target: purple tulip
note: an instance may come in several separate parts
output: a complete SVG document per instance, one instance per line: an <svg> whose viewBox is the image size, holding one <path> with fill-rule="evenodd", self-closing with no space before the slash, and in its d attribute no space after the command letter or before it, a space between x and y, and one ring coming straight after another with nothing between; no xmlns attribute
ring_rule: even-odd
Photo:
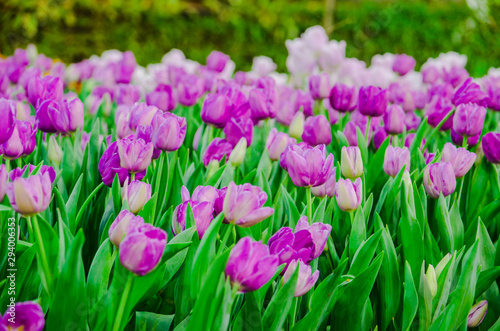
<svg viewBox="0 0 500 331"><path fill-rule="evenodd" d="M449 83L450 84L455 88L462 84L465 81L469 78L469 74L465 68L455 66L448 70L444 69L443 72L443 76L442 78L445 83Z"/></svg>
<svg viewBox="0 0 500 331"><path fill-rule="evenodd" d="M393 65L392 70L402 76L406 75L409 72L413 70L416 64L416 60L411 56L404 54L399 54L394 57L396 58L395 59Z"/></svg>
<svg viewBox="0 0 500 331"><path fill-rule="evenodd" d="M436 153L431 153L426 150L423 155L425 160L426 165L427 165L434 161L434 159L436 155Z"/></svg>
<svg viewBox="0 0 500 331"><path fill-rule="evenodd" d="M368 86L366 87L361 87L359 91L358 102L358 108L360 113L366 116L375 117L383 115L386 111L388 105L387 94L387 90L384 90L379 87Z"/></svg>
<svg viewBox="0 0 500 331"><path fill-rule="evenodd" d="M220 162L225 156L229 156L231 153L233 148L231 144L224 139L219 138L215 138L207 147L202 158L203 163L206 167L212 161Z"/></svg>
<svg viewBox="0 0 500 331"><path fill-rule="evenodd" d="M491 77L491 78L483 80L483 84L485 88L488 95L488 108L489 108L496 111L500 111L500 77Z"/></svg>
<svg viewBox="0 0 500 331"><path fill-rule="evenodd" d="M124 104L128 105L132 105L139 101L141 97L141 92L138 86L131 85L125 84L118 84L115 88L114 94L115 100L118 105Z"/></svg>
<svg viewBox="0 0 500 331"><path fill-rule="evenodd" d="M293 108L289 107L287 107L295 113L298 111L302 110L304 114L308 116L312 116L313 114L314 100L311 95L310 93L305 92L301 90L296 90L295 93L294 107Z"/></svg>
<svg viewBox="0 0 500 331"><path fill-rule="evenodd" d="M280 158L280 163L283 168L288 171L290 177L295 185L301 187L307 187L318 186L324 184L333 170L333 163L334 159L332 154L326 155L326 149L325 145L319 145L315 147L312 147L304 143L298 143L300 144L289 145L281 155Z"/></svg>
<svg viewBox="0 0 500 331"><path fill-rule="evenodd" d="M473 103L482 106L487 106L488 102L488 95L482 91L479 85L473 82L472 83L472 78L468 78L456 91L453 97L452 101L455 106L459 106L461 104Z"/></svg>
<svg viewBox="0 0 500 331"><path fill-rule="evenodd" d="M207 58L207 68L214 71L219 72L219 73L223 71L226 66L227 62L231 59L230 58L229 56L221 52L217 51L212 51Z"/></svg>
<svg viewBox="0 0 500 331"><path fill-rule="evenodd" d="M482 141L482 147L485 157L492 163L496 164L500 164L500 133L493 132L489 132L483 136Z"/></svg>
<svg viewBox="0 0 500 331"><path fill-rule="evenodd" d="M133 133L132 129L130 127L129 122L130 124L131 107L127 105L119 105L115 113L115 121L116 133L119 139L123 139Z"/></svg>
<svg viewBox="0 0 500 331"><path fill-rule="evenodd" d="M26 156L32 153L36 146L36 137L37 127L26 121L14 120L14 128L10 137L7 141L0 145L0 154L3 154L4 158L11 159L16 159L23 156Z"/></svg>
<svg viewBox="0 0 500 331"><path fill-rule="evenodd" d="M152 142L155 148L164 151L174 151L179 149L183 143L185 139L187 127L186 120L185 118L177 116L171 113L168 112L164 113L157 113L154 117L152 123Z"/></svg>
<svg viewBox="0 0 500 331"><path fill-rule="evenodd" d="M331 107L336 110L340 112L351 112L356 108L357 104L358 95L357 91L355 87L349 87L346 85L339 83L335 84L330 93L329 99Z"/></svg>
<svg viewBox="0 0 500 331"><path fill-rule="evenodd" d="M1 164L0 167L0 202L2 202L5 196L7 188L8 173L5 164Z"/></svg>
<svg viewBox="0 0 500 331"><path fill-rule="evenodd" d="M440 78L441 78L442 73L440 70L433 66L429 66L421 70L423 83L433 84Z"/></svg>
<svg viewBox="0 0 500 331"><path fill-rule="evenodd" d="M226 266L225 273L233 285L241 292L245 292L256 291L266 284L276 273L278 266L278 257L270 254L268 246L261 243L253 241L250 237L244 237L235 245L231 252Z"/></svg>
<svg viewBox="0 0 500 331"><path fill-rule="evenodd" d="M140 125L147 126L152 124L153 119L157 114L161 113L157 107L153 106L148 106L144 103L138 103L133 105L130 111L129 120L129 126L132 130L136 131ZM125 108L121 108L125 113Z"/></svg>
<svg viewBox="0 0 500 331"><path fill-rule="evenodd" d="M377 127L374 132L373 135L373 144L375 149L378 150L382 144L386 139L389 136L383 127ZM392 142L392 137L391 135L390 142ZM357 137L356 139L356 146L357 144Z"/></svg>
<svg viewBox="0 0 500 331"><path fill-rule="evenodd" d="M316 270L313 274L311 267L300 260L293 260L282 277L285 284L291 277L295 271L298 266L299 272L294 296L297 297L303 296L305 294L314 286L317 281L319 277L319 270Z"/></svg>
<svg viewBox="0 0 500 331"><path fill-rule="evenodd" d="M140 181L139 180L135 180L130 183L130 185L126 179L123 189L122 194L122 201L126 200L130 211L134 214L138 214L145 204L150 200L151 196L151 185Z"/></svg>
<svg viewBox="0 0 500 331"><path fill-rule="evenodd" d="M220 128L224 127L229 118L231 114L231 110L230 106L231 102L227 96L223 94L218 93L216 94L209 94L204 101L203 106L201 112L201 116L202 120L206 123L214 126Z"/></svg>
<svg viewBox="0 0 500 331"><path fill-rule="evenodd" d="M394 147L390 144L385 151L385 155L383 167L386 174L394 178L405 165L405 171L408 172L410 171L410 153L409 149L405 147L404 148Z"/></svg>
<svg viewBox="0 0 500 331"><path fill-rule="evenodd" d="M176 106L176 102L173 93L172 87L168 85L164 84L159 84L154 91L150 92L151 93L146 94L146 101L147 105L151 106L155 106L164 112L170 111L174 110Z"/></svg>
<svg viewBox="0 0 500 331"><path fill-rule="evenodd" d="M292 144L296 144L296 139L289 137L286 133L278 132L276 128L273 128L270 132L268 138L266 142L266 149L268 150L269 156L271 160L275 161L279 160L281 154L285 150L287 146Z"/></svg>
<svg viewBox="0 0 500 331"><path fill-rule="evenodd" d="M323 115L309 116L305 121L304 130L302 137L303 141L313 146L322 144L329 145L332 140L331 127L330 123L327 118Z"/></svg>
<svg viewBox="0 0 500 331"><path fill-rule="evenodd" d="M309 89L311 96L315 99L321 99L328 98L330 93L331 88L329 80L329 77L327 73L316 75L311 75L309 78Z"/></svg>
<svg viewBox="0 0 500 331"><path fill-rule="evenodd" d="M151 162L153 153L153 145L151 142L147 143L144 139L139 138L131 137L131 139L123 139L118 142L118 152L120 159L120 166L125 169L132 173L137 173L146 170Z"/></svg>
<svg viewBox="0 0 500 331"><path fill-rule="evenodd" d="M132 79L133 74L137 65L136 60L134 54L130 51L126 51L121 54L122 57L118 63L114 67L114 76L116 83L120 83L129 84Z"/></svg>
<svg viewBox="0 0 500 331"><path fill-rule="evenodd" d="M274 89L263 89L255 88L250 91L249 98L249 103L251 111L251 116L254 121L258 121L263 119L272 118L276 117L277 112L277 108L275 104L276 95L275 94Z"/></svg>
<svg viewBox="0 0 500 331"><path fill-rule="evenodd" d="M103 181L106 186L111 186L115 176L117 173L120 183L120 185L124 185L127 178L129 178L129 171L120 166L121 162L118 149L118 142L113 142L102 155L98 165L98 169ZM135 179L138 180L142 179L146 175L146 170L135 174Z"/></svg>
<svg viewBox="0 0 500 331"><path fill-rule="evenodd" d="M121 242L119 246L119 258L121 263L125 268L134 273L143 276L152 271L159 263L164 251L167 241L167 234L164 230L157 228L150 224L146 223L143 225L132 228Z"/></svg>
<svg viewBox="0 0 500 331"><path fill-rule="evenodd" d="M470 328L475 328L480 325L487 313L488 309L488 304L487 300L482 300L477 303L473 306L471 308L468 315L467 320L467 327Z"/></svg>
<svg viewBox="0 0 500 331"><path fill-rule="evenodd" d="M465 176L467 172L471 169L476 159L477 155L474 153L468 151L464 148L458 148L450 143L446 143L443 149L441 162L449 162L453 167L455 175L458 178Z"/></svg>
<svg viewBox="0 0 500 331"><path fill-rule="evenodd" d="M292 229L288 227L282 227L269 239L268 243L269 249L271 254L278 256L280 264L286 263L287 265L283 271L284 273L291 261L300 259L306 263L309 263L313 258L313 253L315 250L315 245L312 239L312 234L307 229L297 230L294 233Z"/></svg>
<svg viewBox="0 0 500 331"><path fill-rule="evenodd" d="M12 134L15 126L14 124L16 111L16 106L14 102L6 99L0 98L0 117L2 120L0 123L0 144L2 144L8 140Z"/></svg>
<svg viewBox="0 0 500 331"><path fill-rule="evenodd" d="M31 175L27 178L17 177L10 183L7 184L7 194L12 208L24 216L29 216L37 214L44 211L48 206L50 202L52 193L52 183L49 172L41 173L35 175Z"/></svg>
<svg viewBox="0 0 500 331"><path fill-rule="evenodd" d="M45 325L44 313L40 305L33 301L28 301L24 302L17 302L13 305L7 304L8 307L3 317L0 317L0 330L5 331L23 330L24 331L42 331Z"/></svg>
<svg viewBox="0 0 500 331"><path fill-rule="evenodd" d="M184 74L181 78L177 86L176 95L179 103L184 106L193 106L198 101L199 97L203 94L204 90L204 83L202 79L194 75Z"/></svg>
<svg viewBox="0 0 500 331"><path fill-rule="evenodd" d="M182 193L183 202L190 201L188 200L199 202L209 202L215 206L217 200L220 198L221 190L216 189L215 187L209 186L197 186L193 192L191 198L187 190L184 185L181 191Z"/></svg>
<svg viewBox="0 0 500 331"><path fill-rule="evenodd" d="M482 131L486 114L486 110L484 107L471 103L466 104L460 104L456 109L453 120L453 130L458 134L464 136L470 137L474 136L478 134Z"/></svg>
<svg viewBox="0 0 500 331"><path fill-rule="evenodd" d="M456 187L456 182L455 173L452 164L448 162L441 162L439 163L434 163L427 166L424 171L423 179L424 185L428 194L433 198L438 198L441 192L445 197L453 193Z"/></svg>
<svg viewBox="0 0 500 331"><path fill-rule="evenodd" d="M350 146L358 146L357 133L357 128L359 127L362 134L366 139L366 127L367 123L364 123L356 121L350 120L346 125L343 132ZM368 133L368 140L371 140L372 134L372 130L371 127Z"/></svg>
<svg viewBox="0 0 500 331"><path fill-rule="evenodd" d="M252 142L253 136L253 131L254 127L253 122L250 118L236 118L232 117L227 122L224 128L224 132L226 136L226 139L234 148L241 138L245 138L248 146L250 146Z"/></svg>
<svg viewBox="0 0 500 331"><path fill-rule="evenodd" d="M417 130L421 122L421 118L418 116L417 116L415 112L408 112L405 114L405 118L404 120L407 132L408 131L413 130Z"/></svg>
<svg viewBox="0 0 500 331"><path fill-rule="evenodd" d="M36 167L33 164L26 165L22 168L18 168L14 169L9 173L9 177L11 181L13 181L17 178L21 178L26 171L27 169L30 176ZM53 183L56 177L55 169L51 166L42 165L37 173L43 175L46 173L49 175L50 182Z"/></svg>
<svg viewBox="0 0 500 331"><path fill-rule="evenodd" d="M358 178L353 182L349 179L339 179L336 185L336 195L337 203L340 209L344 211L349 212L356 210L360 206L362 199L362 183L360 178Z"/></svg>
<svg viewBox="0 0 500 331"><path fill-rule="evenodd" d="M181 232L185 230L186 224L187 209L188 203L190 206L193 213L195 223L200 241L208 228L213 219L214 215L214 210L213 203L206 201L194 201L188 200L176 207L173 213L172 225L171 228L174 235L177 235Z"/></svg>
<svg viewBox="0 0 500 331"><path fill-rule="evenodd" d="M303 216L298 220L295 230L297 232L304 230L308 230L311 234L312 240L314 244L314 248L311 253L312 260L318 258L322 253L327 242L328 237L332 229L331 225L318 222L313 223L309 225L307 217Z"/></svg>
<svg viewBox="0 0 500 331"><path fill-rule="evenodd" d="M140 226L144 224L144 220L141 216L136 216L131 212L127 210L122 210L115 219L111 225L108 232L109 238L112 243L117 247L118 247L126 235L130 232L136 227Z"/></svg>
<svg viewBox="0 0 500 331"><path fill-rule="evenodd" d="M63 96L63 82L60 78L48 75L42 78L36 77L32 77L28 84L27 95L29 100L33 107L37 108L40 103L46 100L60 101Z"/></svg>
<svg viewBox="0 0 500 331"><path fill-rule="evenodd" d="M258 187L247 183L242 185L237 185L232 181L228 186L225 196L223 206L223 210L226 222L233 223L241 227L249 227L262 221L274 213L274 209L269 207L264 207L264 205L267 200L267 194Z"/></svg>
<svg viewBox="0 0 500 331"><path fill-rule="evenodd" d="M405 119L406 115L401 106L397 105L391 105L383 115L384 127L387 133L392 134L399 134L404 131L405 123Z"/></svg>
<svg viewBox="0 0 500 331"><path fill-rule="evenodd" d="M416 135L415 133L411 133L409 134L408 134L405 140L404 145L405 147L410 148L413 141ZM425 138L423 138L420 147L420 149L424 149L422 148L424 147L426 142Z"/></svg>
<svg viewBox="0 0 500 331"><path fill-rule="evenodd" d="M451 102L443 97L438 96L434 96L426 107L424 114L428 118L428 122L432 127L437 127L440 122L453 110L453 106ZM452 127L453 123L453 117L456 115L451 115L448 119L440 128L441 131L447 131Z"/></svg>

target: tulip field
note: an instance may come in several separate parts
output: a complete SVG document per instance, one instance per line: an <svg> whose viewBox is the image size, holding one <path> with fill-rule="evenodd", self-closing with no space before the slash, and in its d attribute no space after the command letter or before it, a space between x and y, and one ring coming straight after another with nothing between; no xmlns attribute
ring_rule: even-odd
<svg viewBox="0 0 500 331"><path fill-rule="evenodd" d="M254 57L251 72L238 71L229 55L213 50L203 64L187 59L180 50L170 50L157 65L138 66L133 52L110 50L77 63L65 63L38 53L32 45L0 60L0 331L107 330L379 330L500 330L500 69L491 68L485 77L471 77L465 68L472 59L451 51L418 63L408 54L376 54L369 63L345 56L346 42L330 40L322 27L314 26L295 39L286 41L288 73L279 73L271 57Z"/></svg>

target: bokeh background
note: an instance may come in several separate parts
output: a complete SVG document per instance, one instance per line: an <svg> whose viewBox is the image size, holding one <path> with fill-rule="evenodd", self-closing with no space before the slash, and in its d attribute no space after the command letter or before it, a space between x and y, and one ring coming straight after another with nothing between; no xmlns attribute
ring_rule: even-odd
<svg viewBox="0 0 500 331"><path fill-rule="evenodd" d="M206 57L214 48L229 54L239 70L250 69L253 56L264 55L271 56L278 65L278 70L285 71L286 50L284 41L299 36L309 25L323 25L332 39L347 41L347 56L369 61L374 54L389 52L411 54L418 60L417 68L430 57L435 57L441 52L453 50L468 55L467 69L474 76L484 75L490 67L500 67L500 0L439 0L417 1L316 0L312 1L288 0L106 0L0 0L0 54L11 55L15 48L34 43L42 53L65 62L75 62L108 49L132 50L141 65L158 62L164 54L173 48L179 48L191 59L204 63Z"/></svg>

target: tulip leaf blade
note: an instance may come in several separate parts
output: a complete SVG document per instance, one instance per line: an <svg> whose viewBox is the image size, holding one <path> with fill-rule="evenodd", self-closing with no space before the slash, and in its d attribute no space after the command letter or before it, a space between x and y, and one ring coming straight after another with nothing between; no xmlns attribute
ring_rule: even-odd
<svg viewBox="0 0 500 331"><path fill-rule="evenodd" d="M479 298L495 281L499 276L500 278L500 266L497 266L480 272L479 275L476 285L475 294L475 299Z"/></svg>
<svg viewBox="0 0 500 331"><path fill-rule="evenodd" d="M414 278L412 275L411 267L408 261L405 261L404 284L403 314L402 323L402 330L408 331L412 325L418 309L418 294L416 290Z"/></svg>
<svg viewBox="0 0 500 331"><path fill-rule="evenodd" d="M160 330L169 330L171 324L172 324L175 315L165 315L144 311L138 311L136 314L136 322L135 331Z"/></svg>
<svg viewBox="0 0 500 331"><path fill-rule="evenodd" d="M351 229L349 240L349 257L353 263L354 261L354 257L358 249L362 244L365 239L366 241L366 226L362 208L358 208L355 214Z"/></svg>
<svg viewBox="0 0 500 331"><path fill-rule="evenodd" d="M112 245L109 239L106 239L100 246L94 258L90 267L87 279L87 297L88 307L91 307L105 295L108 287L109 278L113 264L115 260L116 252L112 252Z"/></svg>

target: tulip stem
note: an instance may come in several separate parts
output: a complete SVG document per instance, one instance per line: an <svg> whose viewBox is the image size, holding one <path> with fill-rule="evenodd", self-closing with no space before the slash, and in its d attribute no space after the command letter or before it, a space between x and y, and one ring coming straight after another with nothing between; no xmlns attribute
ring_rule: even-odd
<svg viewBox="0 0 500 331"><path fill-rule="evenodd" d="M130 271L129 274L127 278L127 281L123 290L122 297L120 301L113 328L113 331L119 331L120 329L122 319L127 301L128 297L131 287L133 279L133 275Z"/></svg>
<svg viewBox="0 0 500 331"><path fill-rule="evenodd" d="M463 137L463 141L462 146L463 148L467 149L468 146L467 139L466 137Z"/></svg>
<svg viewBox="0 0 500 331"><path fill-rule="evenodd" d="M33 226L34 232L36 239L36 244L38 249L39 255L41 261L42 267L44 270L45 277L47 282L47 287L48 285L49 289L52 284L52 274L50 270L45 250L43 243L41 234L38 222L36 215L32 215L33 221ZM28 218L28 222L30 227L31 227L31 221L29 217ZM49 295L50 297L50 292Z"/></svg>
<svg viewBox="0 0 500 331"><path fill-rule="evenodd" d="M234 231L234 235L236 234L235 229L235 225L234 223L230 223L230 228L228 228L221 242L221 246L219 248L218 254L220 254L223 250L225 246L227 241L230 234L231 233Z"/></svg>
<svg viewBox="0 0 500 331"><path fill-rule="evenodd" d="M369 147L370 143L369 135L371 120L371 116L368 116L367 127L366 126L365 137L367 142L366 146Z"/></svg>
<svg viewBox="0 0 500 331"><path fill-rule="evenodd" d="M307 203L307 212L309 224L313 223L312 222L312 202L311 191L311 187L306 187Z"/></svg>

